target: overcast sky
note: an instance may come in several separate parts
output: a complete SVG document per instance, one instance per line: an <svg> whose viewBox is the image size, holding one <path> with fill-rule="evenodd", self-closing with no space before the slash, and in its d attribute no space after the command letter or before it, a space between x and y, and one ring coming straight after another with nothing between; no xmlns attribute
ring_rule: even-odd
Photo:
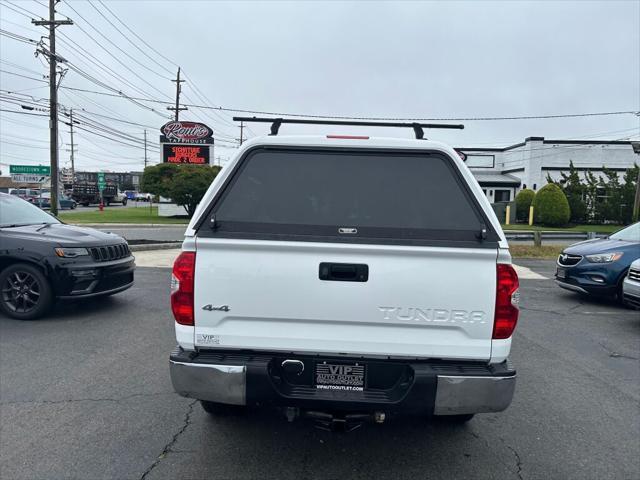
<svg viewBox="0 0 640 480"><path fill-rule="evenodd" d="M106 5L121 21L167 59L143 44L99 2L69 1L58 4L59 18L70 17L76 25L59 27L58 53L83 72L128 95L172 102L175 85L170 80L179 64L189 80L183 86L183 102L250 110L321 115L439 118L543 115L640 110L640 1L529 2L321 2L105 1ZM537 120L465 121L465 131L429 131L426 136L459 146L500 146L516 143L529 136L569 139L615 139L640 137L640 117L632 115ZM102 124L141 139L145 128L94 115L99 114L148 126L150 163L158 162L158 128L168 120L125 99L61 89L60 103ZM7 175L6 164L48 164L48 118L4 112L0 114L0 160ZM49 70L34 54L35 46L2 36L0 40L0 89L47 100L47 84L5 72L41 79ZM142 170L144 151L88 132L77 131L76 170ZM38 41L45 29L31 25L30 16L47 16L46 0L1 0L0 28ZM240 135L229 113L192 108L180 114L183 120L204 120L220 135L215 154L225 160L235 152L231 142ZM370 129L320 128L282 126L281 133L372 133ZM70 68L61 86L108 92ZM69 128L61 124L61 165L69 164ZM268 126L257 124L244 133L249 136L265 133ZM377 135L411 136L411 131L384 130ZM166 104L145 103L167 117ZM21 110L19 105L2 101L2 110ZM111 138L112 134L84 124L84 128ZM108 22L105 16L147 55L143 54Z"/></svg>

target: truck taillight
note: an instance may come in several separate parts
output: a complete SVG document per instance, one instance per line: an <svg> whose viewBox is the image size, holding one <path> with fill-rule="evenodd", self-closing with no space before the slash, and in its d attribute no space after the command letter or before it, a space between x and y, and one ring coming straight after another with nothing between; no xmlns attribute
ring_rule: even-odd
<svg viewBox="0 0 640 480"><path fill-rule="evenodd" d="M182 252L176 259L173 266L171 281L171 307L176 322L183 325L194 325L194 288L195 262L196 256L195 252Z"/></svg>
<svg viewBox="0 0 640 480"><path fill-rule="evenodd" d="M519 300L519 282L517 274L512 265L508 264L497 264L497 280L496 299L494 325L492 339L504 339L508 338L512 335L517 323L519 312L518 306Z"/></svg>

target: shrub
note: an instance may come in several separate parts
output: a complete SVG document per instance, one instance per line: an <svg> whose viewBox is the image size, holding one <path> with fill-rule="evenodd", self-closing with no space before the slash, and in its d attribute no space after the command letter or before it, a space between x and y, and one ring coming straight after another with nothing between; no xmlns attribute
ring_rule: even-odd
<svg viewBox="0 0 640 480"><path fill-rule="evenodd" d="M551 183L546 185L537 192L532 203L534 207L534 219L537 224L548 226L562 226L568 223L571 215L569 204L567 198L558 185Z"/></svg>
<svg viewBox="0 0 640 480"><path fill-rule="evenodd" d="M516 217L518 221L522 221L526 222L528 219L530 206L535 196L535 191L526 188L517 193L515 200L516 204Z"/></svg>
<svg viewBox="0 0 640 480"><path fill-rule="evenodd" d="M178 205L183 206L188 216L192 217L198 204L221 168L216 166L161 163L157 165L146 167L143 173L140 186L143 191L169 198Z"/></svg>

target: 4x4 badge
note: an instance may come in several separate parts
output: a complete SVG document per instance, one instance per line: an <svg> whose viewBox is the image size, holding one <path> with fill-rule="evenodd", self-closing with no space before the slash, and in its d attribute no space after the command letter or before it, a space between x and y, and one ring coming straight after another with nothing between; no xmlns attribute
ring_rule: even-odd
<svg viewBox="0 0 640 480"><path fill-rule="evenodd" d="M230 310L229 305L215 306L208 304L204 306L203 305L202 309L208 311L218 311L229 312Z"/></svg>

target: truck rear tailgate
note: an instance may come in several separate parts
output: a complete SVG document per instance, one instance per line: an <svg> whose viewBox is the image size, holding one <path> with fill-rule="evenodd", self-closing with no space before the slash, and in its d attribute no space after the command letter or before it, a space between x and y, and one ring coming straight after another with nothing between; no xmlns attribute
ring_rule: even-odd
<svg viewBox="0 0 640 480"><path fill-rule="evenodd" d="M197 346L281 351L400 356L427 358L486 359L490 357L496 282L496 250L458 248L320 244L301 242L264 242L224 239L198 239L195 284L195 341ZM368 266L368 281L320 280L320 263L355 264Z"/></svg>

